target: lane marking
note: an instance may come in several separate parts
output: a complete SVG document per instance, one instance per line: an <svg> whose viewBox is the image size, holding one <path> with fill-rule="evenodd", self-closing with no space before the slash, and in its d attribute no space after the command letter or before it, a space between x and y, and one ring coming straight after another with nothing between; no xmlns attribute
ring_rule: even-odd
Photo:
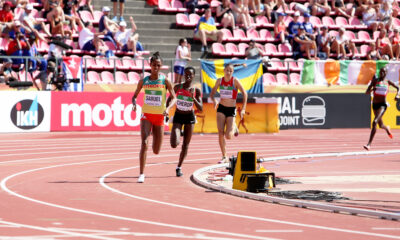
<svg viewBox="0 0 400 240"><path fill-rule="evenodd" d="M260 229L262 230L256 230L256 232L267 233L299 233L304 231L302 230L292 230L286 229L288 230L283 229L273 230L264 230Z"/></svg>

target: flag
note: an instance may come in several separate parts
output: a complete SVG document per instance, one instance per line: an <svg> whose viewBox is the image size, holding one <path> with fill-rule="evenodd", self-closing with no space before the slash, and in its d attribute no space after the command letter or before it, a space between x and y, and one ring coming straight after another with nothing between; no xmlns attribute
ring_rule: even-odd
<svg viewBox="0 0 400 240"><path fill-rule="evenodd" d="M400 68L400 64L396 63L390 63L387 61L382 60L376 61L352 61L348 60L338 61L333 60L321 61L306 60L303 65L303 68L301 74L301 81L303 85L311 84L318 85L351 85L368 84L374 75L378 76L380 69L386 66L388 70L387 79L388 79L394 82L399 82L400 74L399 75Z"/></svg>
<svg viewBox="0 0 400 240"><path fill-rule="evenodd" d="M67 80L76 79L80 79L80 83L76 83L70 82L71 83L65 85L63 90L68 91L83 91L83 76L82 65L83 59L80 57L63 57L63 69Z"/></svg>
<svg viewBox="0 0 400 240"><path fill-rule="evenodd" d="M262 61L260 60L224 59L217 60L211 61L206 61L202 60L201 63L202 82L203 93L209 94L214 86L216 81L220 78L224 76L224 65L231 63L235 65L238 64L247 64L245 65L235 66L233 76L237 78L241 83L244 89L249 93L263 93L263 87L262 78L263 72L262 65Z"/></svg>

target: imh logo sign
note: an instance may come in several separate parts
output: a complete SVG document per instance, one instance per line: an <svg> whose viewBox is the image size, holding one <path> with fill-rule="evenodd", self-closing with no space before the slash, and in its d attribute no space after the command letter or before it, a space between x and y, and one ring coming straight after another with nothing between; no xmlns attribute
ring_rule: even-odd
<svg viewBox="0 0 400 240"><path fill-rule="evenodd" d="M37 97L33 100L28 99L22 100L20 101L13 106L11 110L10 117L14 125L19 128L25 130L32 129L40 125L43 120L44 116L44 114L43 107L38 103L37 98Z"/></svg>

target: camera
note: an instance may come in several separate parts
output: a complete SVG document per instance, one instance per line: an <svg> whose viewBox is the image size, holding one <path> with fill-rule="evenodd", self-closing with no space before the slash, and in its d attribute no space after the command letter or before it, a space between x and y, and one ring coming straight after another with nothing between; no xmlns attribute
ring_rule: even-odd
<svg viewBox="0 0 400 240"><path fill-rule="evenodd" d="M79 78L67 79L65 75L62 73L58 73L57 75L53 75L53 77L51 78L49 83L55 86L57 90L62 91L65 85L67 85L70 83L79 83L80 81L80 79Z"/></svg>

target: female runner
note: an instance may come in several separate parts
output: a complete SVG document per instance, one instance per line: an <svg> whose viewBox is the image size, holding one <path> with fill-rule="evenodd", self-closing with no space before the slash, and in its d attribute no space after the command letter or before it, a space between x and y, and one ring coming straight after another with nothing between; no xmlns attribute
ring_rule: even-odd
<svg viewBox="0 0 400 240"><path fill-rule="evenodd" d="M140 160L140 175L138 179L138 183L143 183L145 179L144 170L146 162L148 143L148 138L152 132L153 136L153 143L152 148L154 153L158 154L160 151L162 143L164 131L164 116L168 116L169 108L175 104L176 98L171 82L162 75L159 74L162 64L162 60L158 52L155 52L150 61L151 71L150 75L139 81L137 88L132 98L133 111L136 111L136 99L142 88L144 88L144 101L142 109L142 114L140 126L141 130L141 147L139 156ZM171 101L171 105L166 108L166 91L169 90Z"/></svg>
<svg viewBox="0 0 400 240"><path fill-rule="evenodd" d="M241 110L239 114L241 119L242 119L246 111L247 99L247 93L244 89L240 82L237 78L233 77L234 68L234 64L227 64L224 69L224 77L218 79L210 94L210 97L214 104L214 106L217 110L217 123L219 142L220 147L222 154L222 160L218 163L224 163L229 161L226 151L226 143L225 139L231 139L233 135L237 136L239 132L235 123L236 111L236 102L238 90L243 94L243 105ZM220 101L218 102L214 96L218 88L220 89Z"/></svg>
<svg viewBox="0 0 400 240"><path fill-rule="evenodd" d="M195 74L195 69L192 67L188 67L184 69L185 83L175 85L174 90L176 94L177 99L176 104L176 110L173 119L173 124L171 132L170 143L172 148L176 148L179 144L182 129L183 127L183 139L182 148L180 153L179 160L176 170L176 176L179 177L183 175L181 168L183 162L187 155L188 147L191 140L192 135L196 121L194 109L194 104L197 110L202 111L203 105L201 95L201 91L199 88L192 86L193 81ZM167 106L169 106L170 98L168 98L167 102Z"/></svg>
<svg viewBox="0 0 400 240"><path fill-rule="evenodd" d="M387 72L387 68L381 68L378 79L374 76L367 89L366 94L373 92L373 97L372 106L375 118L373 122L369 140L367 144L363 146L365 150L369 150L374 137L376 132L376 127L379 123L379 127L386 130L387 133L390 138L393 138L389 127L384 125L382 118L387 109L388 105L386 101L386 97L390 86L393 86L397 90L397 94L395 98L396 102L400 98L399 91L399 87L395 85L392 81L386 79Z"/></svg>

